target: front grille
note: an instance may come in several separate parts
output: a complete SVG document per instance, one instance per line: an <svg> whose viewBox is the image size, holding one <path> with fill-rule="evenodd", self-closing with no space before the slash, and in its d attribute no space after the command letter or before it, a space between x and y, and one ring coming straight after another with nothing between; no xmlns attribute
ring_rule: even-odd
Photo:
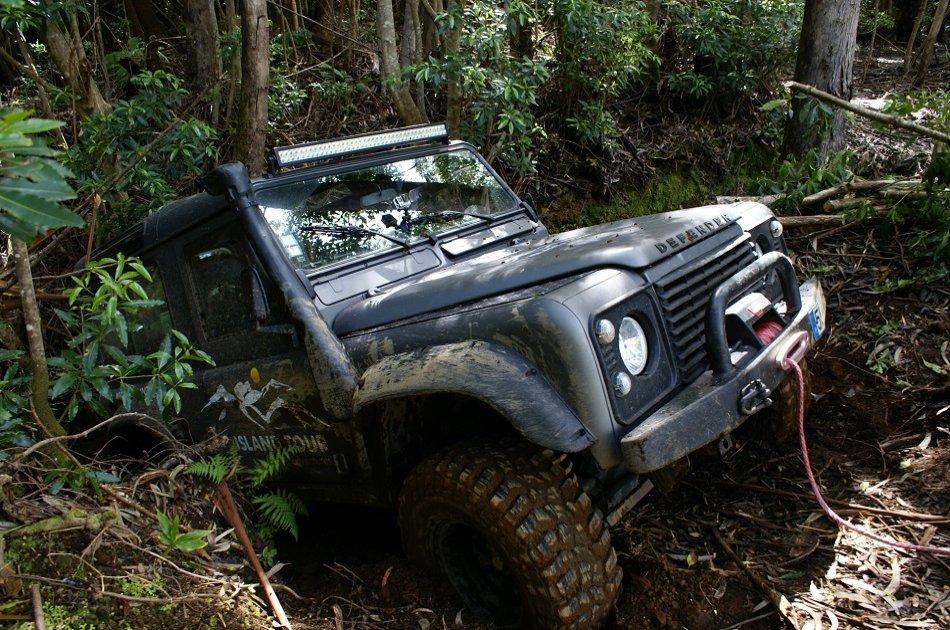
<svg viewBox="0 0 950 630"><path fill-rule="evenodd" d="M655 283L655 287L666 322L681 377L685 383L691 382L708 368L706 345L705 322L706 309L712 293L722 282L755 260L753 245L747 236L727 244L723 249L715 251L672 272Z"/></svg>

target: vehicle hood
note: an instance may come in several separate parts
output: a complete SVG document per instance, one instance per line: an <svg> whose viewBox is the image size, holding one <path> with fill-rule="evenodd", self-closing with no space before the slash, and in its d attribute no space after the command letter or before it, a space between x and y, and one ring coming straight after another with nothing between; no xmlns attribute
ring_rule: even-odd
<svg viewBox="0 0 950 630"><path fill-rule="evenodd" d="M378 294L347 307L335 319L332 325L337 334L342 335L530 286L556 279L605 267L643 269L680 252L690 245L714 234L730 231L738 236L743 229L737 225L742 204L709 206L624 220L535 239L472 257L387 287Z"/></svg>

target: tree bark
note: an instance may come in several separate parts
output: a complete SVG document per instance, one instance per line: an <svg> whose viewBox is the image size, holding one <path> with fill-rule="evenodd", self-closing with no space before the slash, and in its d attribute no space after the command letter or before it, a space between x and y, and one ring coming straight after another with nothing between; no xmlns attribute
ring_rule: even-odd
<svg viewBox="0 0 950 630"><path fill-rule="evenodd" d="M48 119L55 119L50 103L45 82L40 75L32 56L29 45L18 24L13 26L12 31L21 55L23 58L23 69L35 82L38 96L43 114ZM61 147L65 149L68 146L61 128L57 128L54 132Z"/></svg>
<svg viewBox="0 0 950 630"><path fill-rule="evenodd" d="M917 37L927 9L929 5L929 1L919 4L919 10L917 13L916 19L913 23L913 29L910 33L907 39L907 44L905 49L903 69L903 74L906 79L912 67L914 55L914 48Z"/></svg>
<svg viewBox="0 0 950 630"><path fill-rule="evenodd" d="M860 4L860 0L806 0L794 80L815 87L845 100L850 100L852 92L853 66ZM835 111L829 125L808 125L801 112L809 100L800 98L793 101L793 114L786 126L781 154L799 157L813 148L822 156L843 148L845 141L846 119L843 112Z"/></svg>
<svg viewBox="0 0 950 630"><path fill-rule="evenodd" d="M42 429L49 437L59 437L67 434L56 418L50 406L48 397L49 385L49 376L44 343L42 338L40 313L37 305L27 244L17 239L12 239L17 278L20 288L21 308L23 314L32 375L32 405Z"/></svg>
<svg viewBox="0 0 950 630"><path fill-rule="evenodd" d="M413 125L422 123L422 116L411 95L406 83L402 80L398 49L396 40L392 0L377 0L378 13L377 18L377 27L380 44L381 77L385 89L390 93L394 107L402 124L407 125Z"/></svg>
<svg viewBox="0 0 950 630"><path fill-rule="evenodd" d="M64 13L64 8L57 15L47 20L45 31L45 41L47 49L54 64L76 96L78 110L84 117L111 111L111 106L104 98L94 78L81 42L70 35L71 28L63 29L63 23L56 17L73 21L75 17Z"/></svg>
<svg viewBox="0 0 950 630"><path fill-rule="evenodd" d="M269 55L269 34L266 9L266 0L242 0L242 80L233 154L236 159L244 162L252 176L263 174L264 164L264 151L268 109Z"/></svg>
<svg viewBox="0 0 950 630"><path fill-rule="evenodd" d="M186 75L191 94L196 97L217 85L221 75L221 69L217 51L217 24L213 0L186 0L185 13L186 44L191 62L186 67ZM214 98L212 115L216 117L217 99Z"/></svg>
<svg viewBox="0 0 950 630"><path fill-rule="evenodd" d="M151 0L124 0L124 5L126 16L129 21L131 34L146 42L164 36L164 29L159 21L152 4Z"/></svg>
<svg viewBox="0 0 950 630"><path fill-rule="evenodd" d="M462 76L456 76L448 78L447 85L446 123L450 137L461 138L461 132L460 128L462 104ZM455 27L447 32L445 38L445 45L446 53L457 57L460 53L461 33L462 24L458 23ZM447 7L451 12L455 4L459 6L459 15L464 15L465 0L448 0Z"/></svg>
<svg viewBox="0 0 950 630"><path fill-rule="evenodd" d="M924 79L929 68L931 56L933 52L935 43L942 26L945 17L947 13L948 4L948 0L939 0L934 15L927 37L922 47L917 73L914 80L914 86L920 87Z"/></svg>

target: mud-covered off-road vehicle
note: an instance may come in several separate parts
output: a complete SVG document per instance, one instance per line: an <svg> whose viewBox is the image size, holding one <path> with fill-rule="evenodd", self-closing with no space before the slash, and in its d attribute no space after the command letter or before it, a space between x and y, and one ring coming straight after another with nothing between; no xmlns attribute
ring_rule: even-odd
<svg viewBox="0 0 950 630"><path fill-rule="evenodd" d="M112 248L142 257L154 272L153 293L167 305L142 321L132 343L152 347L171 325L184 332L217 361L195 375L199 388L186 395L183 412L189 440L225 435L247 457L293 446L297 454L283 483L308 498L397 508L406 553L444 574L471 610L494 618L499 624L548 628L593 627L605 620L619 594L621 574L607 528L650 489L669 467L700 447L722 440L753 414L770 406L775 390L790 376L781 359L801 355L822 335L824 299L815 281L798 284L782 238L782 226L764 205L753 203L711 206L645 217L550 235L530 202L518 198L469 144L448 141L443 125L432 125L273 149L267 176L252 180L239 162L220 166L204 177L205 193L172 203L121 238Z"/></svg>

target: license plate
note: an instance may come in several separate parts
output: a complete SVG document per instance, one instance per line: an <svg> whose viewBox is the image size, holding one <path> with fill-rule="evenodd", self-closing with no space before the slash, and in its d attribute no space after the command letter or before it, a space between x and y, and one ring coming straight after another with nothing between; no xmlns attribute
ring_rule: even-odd
<svg viewBox="0 0 950 630"><path fill-rule="evenodd" d="M825 323L823 314L821 311L820 307L815 307L809 314L809 320L813 338L816 342L821 336L825 329Z"/></svg>

